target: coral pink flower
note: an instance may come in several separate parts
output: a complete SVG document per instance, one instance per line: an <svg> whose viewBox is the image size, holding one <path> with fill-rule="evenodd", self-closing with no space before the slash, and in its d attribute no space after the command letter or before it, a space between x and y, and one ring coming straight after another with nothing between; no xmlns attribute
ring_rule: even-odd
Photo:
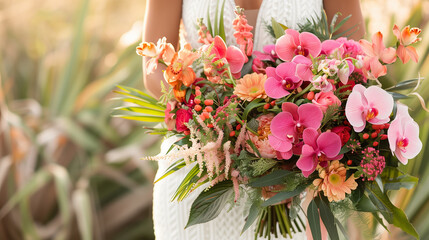
<svg viewBox="0 0 429 240"><path fill-rule="evenodd" d="M328 107L332 105L341 106L341 102L339 98L338 100L338 97L334 95L334 93L330 91L331 92L321 92L317 93L312 101L316 106L317 106L325 113Z"/></svg>
<svg viewBox="0 0 429 240"><path fill-rule="evenodd" d="M340 137L336 134L332 132L326 132L319 134L316 129L312 128L306 128L303 132L303 136L304 144L302 148L302 154L297 163L297 167L302 171L304 176L307 177L315 170L319 163L323 165L327 163L327 161L332 160L337 160L342 158L342 155L338 155L341 149L341 141Z"/></svg>
<svg viewBox="0 0 429 240"><path fill-rule="evenodd" d="M277 54L279 58L285 61L291 61L295 55L302 55L306 57L312 56L313 57L317 57L321 50L321 43L319 39L313 34L308 32L299 33L298 31L291 29L287 29L284 35L277 40L275 49Z"/></svg>
<svg viewBox="0 0 429 240"><path fill-rule="evenodd" d="M214 55L214 57L209 64L204 64L204 71L210 81L218 83L218 78L210 78L217 75L212 73L215 70L220 74L225 71L224 64L229 64L230 69L232 74L239 77L242 68L245 62L245 57L243 53L242 53L240 49L234 46L227 47L225 43L221 37L216 36L213 43L213 47L209 55ZM217 66L213 66L214 62L218 62Z"/></svg>
<svg viewBox="0 0 429 240"><path fill-rule="evenodd" d="M165 112L165 119L164 121L167 126L167 128L169 131L173 130L176 122L174 118L175 114L173 113L171 113L176 107L177 102L175 101L169 101L167 104Z"/></svg>
<svg viewBox="0 0 429 240"><path fill-rule="evenodd" d="M318 187L318 191L323 191L325 196L328 197L329 202L336 201L340 201L345 199L345 193L351 194L351 190L356 189L358 185L355 180L353 173L347 180L346 173L347 171L343 164L338 161L332 161L328 168L319 168L318 170L320 178L314 180L312 184Z"/></svg>
<svg viewBox="0 0 429 240"><path fill-rule="evenodd" d="M251 56L252 55L253 47L253 35L250 31L254 28L248 24L246 17L244 14L244 9L238 8L235 12L237 16L233 21L234 36L236 39L237 44L240 46L240 49L243 53L245 57L245 62L249 61L248 60L247 56Z"/></svg>
<svg viewBox="0 0 429 240"><path fill-rule="evenodd" d="M295 75L297 64L291 62L287 62L281 64L276 67L278 68L269 67L265 70L268 78L265 84L265 91L269 97L277 99L286 96L290 94L289 90L294 90L302 84L302 80Z"/></svg>
<svg viewBox="0 0 429 240"><path fill-rule="evenodd" d="M161 38L163 39L159 39L156 46L152 43L145 42L141 43L140 44L136 49L137 54L141 56L148 57L152 58L146 62L146 68L147 74L151 74L157 67L159 59L162 59L167 65L170 64L175 54L175 51L173 46L171 43L167 43L165 37Z"/></svg>
<svg viewBox="0 0 429 240"><path fill-rule="evenodd" d="M255 119L259 122L259 126L257 131L258 135L252 134L254 133L248 132L247 138L251 140L258 150L263 158L274 158L277 156L276 152L271 146L269 142L268 137L271 133L270 128L271 123L274 116L273 114L269 114L267 115L263 115ZM250 145L246 144L246 148L249 152L253 153L253 150Z"/></svg>
<svg viewBox="0 0 429 240"><path fill-rule="evenodd" d="M418 36L421 32L422 31L418 28L411 28L410 30L410 26L406 26L402 31L400 31L398 26L394 24L393 32L394 34L397 38L399 42L399 45L397 49L397 54L403 63L407 63L410 59L410 57L413 61L418 62L418 55L414 47L408 45L421 41L421 38L418 38Z"/></svg>
<svg viewBox="0 0 429 240"><path fill-rule="evenodd" d="M367 56L364 58L364 62L363 71L366 77L370 79L376 79L380 76L384 76L387 72L387 68L378 61L380 60L386 64L390 64L396 61L396 51L393 47L386 48L383 42L383 36L380 31L373 35L372 39L372 43L362 39L359 42L364 52Z"/></svg>
<svg viewBox="0 0 429 240"><path fill-rule="evenodd" d="M407 164L409 158L410 159L416 157L422 148L422 143L419 137L419 127L417 123L408 115L408 109L405 105L399 104L396 106L398 107L397 111L396 118L392 121L388 130L388 139L391 151L398 159L398 160L404 164Z"/></svg>
<svg viewBox="0 0 429 240"><path fill-rule="evenodd" d="M292 62L297 64L296 69L296 75L304 81L311 81L314 75L312 71L312 66L313 64L311 60L301 55L296 55L292 60Z"/></svg>
<svg viewBox="0 0 429 240"><path fill-rule="evenodd" d="M367 89L360 84L356 84L348 98L346 105L345 112L347 119L353 127L356 132L361 132L365 127L367 121L373 124L383 124L389 122L389 117L393 109L394 100L392 96L384 90L377 86L371 86Z"/></svg>
<svg viewBox="0 0 429 240"><path fill-rule="evenodd" d="M304 104L299 107L293 103L287 102L282 104L282 112L276 115L272 121L270 129L272 135L269 136L269 140L272 147L279 152L283 159L289 159L292 155L293 151L292 146L292 142L297 142L302 136L302 134L305 128L312 128L319 129L323 115L322 111L318 107L313 104Z"/></svg>
<svg viewBox="0 0 429 240"><path fill-rule="evenodd" d="M198 42L204 44L211 44L214 40L214 38L213 38L208 30L207 26L203 23L202 19L199 19L198 22L199 29L198 32L199 39L198 37Z"/></svg>

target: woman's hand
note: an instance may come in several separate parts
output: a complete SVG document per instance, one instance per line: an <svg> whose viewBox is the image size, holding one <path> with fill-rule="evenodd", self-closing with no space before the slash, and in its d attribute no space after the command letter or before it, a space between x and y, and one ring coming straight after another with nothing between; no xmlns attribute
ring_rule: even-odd
<svg viewBox="0 0 429 240"><path fill-rule="evenodd" d="M365 33L365 25L362 14L360 4L360 0L324 0L324 8L326 12L329 23L335 14L339 12L342 14L342 18L352 15L350 19L339 29L339 33L340 32L344 31L354 26L358 26L356 28L349 31L348 33L355 32L348 38L350 39L359 40L364 37Z"/></svg>

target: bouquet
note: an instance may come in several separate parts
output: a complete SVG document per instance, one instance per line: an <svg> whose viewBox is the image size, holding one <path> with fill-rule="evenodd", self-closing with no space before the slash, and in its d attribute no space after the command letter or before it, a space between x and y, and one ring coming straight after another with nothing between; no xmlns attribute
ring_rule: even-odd
<svg viewBox="0 0 429 240"><path fill-rule="evenodd" d="M387 73L387 65L399 60L405 63L411 59L417 63L419 57L412 45L419 41L420 29L407 27L400 30L395 24L393 31L397 39L396 47L386 47L383 42L383 35L379 32L374 35L371 42L364 40L354 41L341 36L348 32L336 33L347 18L340 22L327 23L326 15L301 26L301 32L286 27L273 19L267 28L276 39L275 44L265 46L262 52L254 51L251 29L242 10L238 8L233 24L237 46L226 46L222 17L216 28L199 20L199 41L204 45L194 50L188 43L177 51L163 38L156 43L144 42L137 47L137 53L150 59L145 68L150 74L160 63L165 65L164 79L169 85L163 85L164 96L158 100L138 90L122 86L117 92L124 95L123 100L132 104L118 109L127 112L121 117L148 122L162 123L149 129L151 133L175 136L179 138L166 156L146 157L151 160L170 159L174 163L157 182L187 165L193 166L171 199L181 201L198 187L206 188L193 203L187 226L207 222L217 217L227 204L236 202L241 198L250 203L243 231L256 222L255 236L292 235L291 222L299 218L298 211L306 212L308 232L315 240L328 233L331 239L339 239L338 229L344 230L339 219L348 211L369 212L383 227L385 222L393 224L414 237L419 237L402 210L392 205L387 193L402 187L412 188L419 180L402 172L397 167L418 155L422 147L419 137L419 126L409 115L407 106L398 101L414 93L421 79L406 80L384 90L378 79ZM396 93L409 88L409 94Z"/></svg>

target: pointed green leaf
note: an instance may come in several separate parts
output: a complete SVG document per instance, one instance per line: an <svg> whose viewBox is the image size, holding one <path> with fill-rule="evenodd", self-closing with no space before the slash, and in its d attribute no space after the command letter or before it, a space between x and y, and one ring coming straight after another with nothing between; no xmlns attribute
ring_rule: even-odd
<svg viewBox="0 0 429 240"><path fill-rule="evenodd" d="M219 22L219 35L226 43L226 37L224 25L224 12L225 0L223 0L222 6L221 9L220 17Z"/></svg>
<svg viewBox="0 0 429 240"><path fill-rule="evenodd" d="M283 191L279 192L274 196L267 200L262 203L261 206L264 207L270 206L287 199L296 196L301 193L305 190L306 186L301 186L292 191Z"/></svg>
<svg viewBox="0 0 429 240"><path fill-rule="evenodd" d="M163 106L158 105L154 104L138 99L129 97L130 98L118 98L116 99L121 100L125 102L128 102L136 104L142 107L144 107L158 110L165 111L166 108Z"/></svg>
<svg viewBox="0 0 429 240"><path fill-rule="evenodd" d="M420 80L422 80L422 77L421 79L415 78L416 79L412 79L400 82L397 84L393 86L386 89L384 90L389 91L394 91L405 90L413 88L415 88Z"/></svg>
<svg viewBox="0 0 429 240"><path fill-rule="evenodd" d="M318 204L318 205L320 212L320 216L328 233L331 240L339 240L339 237L337 229L335 222L335 218L329 206L329 202L325 202L323 199L319 199Z"/></svg>
<svg viewBox="0 0 429 240"><path fill-rule="evenodd" d="M164 122L165 117L161 117L143 116L137 116L119 115L113 115L113 117L118 117L126 119L139 121L146 122Z"/></svg>
<svg viewBox="0 0 429 240"><path fill-rule="evenodd" d="M167 168L167 169L162 176L154 181L154 183L156 183L161 180L173 173L186 166L186 164L184 160L182 159L177 161L176 162Z"/></svg>
<svg viewBox="0 0 429 240"><path fill-rule="evenodd" d="M260 106L262 106L266 103L265 102L261 103L259 102L263 99L255 99L255 100L249 103L246 107L243 112L243 118L241 119L246 120L247 118L247 117L251 110Z"/></svg>
<svg viewBox="0 0 429 240"><path fill-rule="evenodd" d="M308 221L311 231L314 240L321 240L321 233L320 218L318 209L314 199L310 202L310 203L307 209L307 215Z"/></svg>
<svg viewBox="0 0 429 240"><path fill-rule="evenodd" d="M284 183L284 179L289 175L294 173L286 170L276 170L262 177L258 178L254 181L250 183L249 182L249 186L256 187L262 187L280 184Z"/></svg>
<svg viewBox="0 0 429 240"><path fill-rule="evenodd" d="M284 35L285 34L285 30L283 29L282 25L281 25L273 18L271 18L271 22L275 37L277 39Z"/></svg>
<svg viewBox="0 0 429 240"><path fill-rule="evenodd" d="M119 107L114 109L115 110L128 111L130 112L141 113L149 115L160 116L165 117L165 113L164 111L156 110L148 108L142 107Z"/></svg>
<svg viewBox="0 0 429 240"><path fill-rule="evenodd" d="M195 225L200 223L204 223L212 220L218 216L224 208L226 204L232 197L234 193L233 189L233 185L231 181L225 181L215 185L208 190L201 193L196 199L193 203L191 207L190 214L186 228L190 226Z"/></svg>
<svg viewBox="0 0 429 240"><path fill-rule="evenodd" d="M245 232L253 223L257 218L259 214L260 210L260 202L254 202L251 206L249 212L248 216L247 216L245 224L241 232L241 234Z"/></svg>

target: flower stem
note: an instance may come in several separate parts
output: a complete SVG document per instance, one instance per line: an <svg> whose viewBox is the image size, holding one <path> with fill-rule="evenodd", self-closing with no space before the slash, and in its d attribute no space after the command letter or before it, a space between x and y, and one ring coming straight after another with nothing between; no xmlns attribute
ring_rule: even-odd
<svg viewBox="0 0 429 240"><path fill-rule="evenodd" d="M297 98L301 96L307 92L312 88L312 84L310 83L306 88L294 96L293 101Z"/></svg>

